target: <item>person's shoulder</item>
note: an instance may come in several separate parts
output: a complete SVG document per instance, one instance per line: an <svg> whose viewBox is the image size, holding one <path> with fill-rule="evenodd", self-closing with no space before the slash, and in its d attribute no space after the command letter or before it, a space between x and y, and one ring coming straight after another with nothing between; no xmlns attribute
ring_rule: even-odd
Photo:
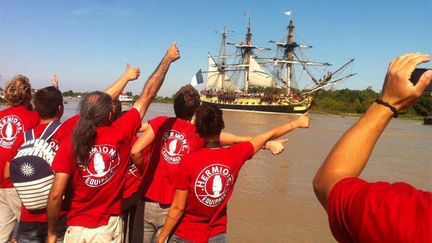
<svg viewBox="0 0 432 243"><path fill-rule="evenodd" d="M186 120L179 118L170 118L170 120L174 123L173 125L179 132L183 133L189 138L191 138L199 134L196 132L196 128L195 124L191 123L191 121Z"/></svg>
<svg viewBox="0 0 432 243"><path fill-rule="evenodd" d="M367 187L372 185L372 183L367 182L357 177L346 177L348 178L344 178L335 183L330 193L330 195L334 192L338 192L343 191L348 189L352 189L354 187L358 187L356 188L363 187Z"/></svg>
<svg viewBox="0 0 432 243"><path fill-rule="evenodd" d="M30 115L34 118L39 118L39 113L35 111L30 110L26 110L30 113L28 114L32 114Z"/></svg>
<svg viewBox="0 0 432 243"><path fill-rule="evenodd" d="M15 115L17 116L28 115L28 114L32 115L33 113L33 111L29 110L23 106L19 105L17 106L10 106L0 111L0 115L3 116Z"/></svg>
<svg viewBox="0 0 432 243"><path fill-rule="evenodd" d="M172 118L170 118L170 117L162 115L163 116L158 116L153 118L148 121L150 122L161 122L165 121Z"/></svg>
<svg viewBox="0 0 432 243"><path fill-rule="evenodd" d="M237 151L252 151L252 153L254 149L252 143L248 141L243 142L237 143L228 148L235 153Z"/></svg>
<svg viewBox="0 0 432 243"><path fill-rule="evenodd" d="M80 119L80 115L76 114L77 115L74 115L66 119L62 124L63 126L66 125L75 125L79 120Z"/></svg>
<svg viewBox="0 0 432 243"><path fill-rule="evenodd" d="M159 127L165 122L170 119L168 118L170 117L164 116L159 116L148 120L148 124L154 129Z"/></svg>

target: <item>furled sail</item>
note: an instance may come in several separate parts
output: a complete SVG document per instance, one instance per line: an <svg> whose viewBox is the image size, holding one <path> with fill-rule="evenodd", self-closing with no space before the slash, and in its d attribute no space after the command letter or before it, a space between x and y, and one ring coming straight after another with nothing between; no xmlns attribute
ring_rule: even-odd
<svg viewBox="0 0 432 243"><path fill-rule="evenodd" d="M249 85L252 86L271 87L275 87L274 83L272 79L262 68L256 61L253 57L250 57L249 70Z"/></svg>

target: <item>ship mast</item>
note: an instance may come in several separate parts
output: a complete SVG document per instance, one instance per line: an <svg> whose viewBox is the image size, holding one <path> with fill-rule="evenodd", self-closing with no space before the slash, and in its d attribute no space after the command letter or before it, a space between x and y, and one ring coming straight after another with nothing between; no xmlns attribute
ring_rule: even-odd
<svg viewBox="0 0 432 243"><path fill-rule="evenodd" d="M244 55L243 53L244 59L245 70L244 81L244 92L247 93L248 93L249 78L249 67L251 52L251 41L252 35L250 25L250 18L248 15L248 23L246 36L244 50Z"/></svg>
<svg viewBox="0 0 432 243"><path fill-rule="evenodd" d="M220 68L221 80L221 88L223 92L224 90L225 72L225 67L226 49L226 45L227 31L225 25L222 34L222 41L221 45L220 56L222 57L221 62Z"/></svg>
<svg viewBox="0 0 432 243"><path fill-rule="evenodd" d="M291 88L292 72L292 63L294 55L294 48L296 47L296 43L294 41L294 28L292 14L290 14L290 22L288 28L287 26L288 31L287 42L287 49L285 50L285 54L284 59L287 61L286 66L287 64L286 73L286 95L290 95Z"/></svg>

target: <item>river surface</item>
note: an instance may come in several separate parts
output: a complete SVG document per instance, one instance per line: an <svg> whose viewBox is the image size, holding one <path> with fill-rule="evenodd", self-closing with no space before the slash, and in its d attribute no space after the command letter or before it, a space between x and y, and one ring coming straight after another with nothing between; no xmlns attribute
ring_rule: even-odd
<svg viewBox="0 0 432 243"><path fill-rule="evenodd" d="M244 165L237 180L234 192L228 205L228 239L230 243L259 242L335 242L329 229L326 213L314 196L312 185L313 176L337 140L358 118L346 116L321 114L310 114L311 119L311 125L309 129L298 129L286 135L289 140L286 144L285 150L281 155L273 156L267 151L262 151ZM432 126L424 126L419 120L403 119L393 119L379 140L371 157L361 177L369 181L385 180L391 182L404 181L420 189L432 191ZM227 131L235 134L252 136L278 125L293 120L296 116L277 114L265 114L229 111L224 111L224 118ZM148 119L161 115L174 116L172 104L164 104L154 103L150 107L144 119ZM63 120L77 112L77 102L72 100L65 107L65 115Z"/></svg>

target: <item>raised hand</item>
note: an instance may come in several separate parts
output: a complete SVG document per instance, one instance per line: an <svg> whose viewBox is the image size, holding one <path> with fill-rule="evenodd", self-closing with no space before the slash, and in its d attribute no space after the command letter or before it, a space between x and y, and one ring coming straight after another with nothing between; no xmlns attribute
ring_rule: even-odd
<svg viewBox="0 0 432 243"><path fill-rule="evenodd" d="M131 67L129 63L128 63L126 67L125 71L123 75L128 81L136 80L139 76L140 74L140 68L132 67Z"/></svg>
<svg viewBox="0 0 432 243"><path fill-rule="evenodd" d="M57 74L53 74L51 77L51 85L55 87L57 89L59 88L59 84L58 86L59 81L57 76L55 75Z"/></svg>
<svg viewBox="0 0 432 243"><path fill-rule="evenodd" d="M308 128L310 124L310 118L308 117L308 113L304 113L306 114L302 115L292 122L294 128Z"/></svg>
<svg viewBox="0 0 432 243"><path fill-rule="evenodd" d="M174 62L180 58L180 54L178 49L176 45L176 42L174 42L167 50L165 56L170 62Z"/></svg>
<svg viewBox="0 0 432 243"><path fill-rule="evenodd" d="M409 53L398 57L391 62L390 62L380 98L396 108L398 110L400 110L408 107L415 103L417 99L421 96L424 90L431 81L432 77L432 71L428 71L423 74L415 86L409 81L409 79L414 69L421 63L429 62L431 59L429 55L417 53Z"/></svg>
<svg viewBox="0 0 432 243"><path fill-rule="evenodd" d="M282 153L284 150L284 145L282 145L288 141L288 139L280 139L278 140L272 140L267 142L265 146L273 155L276 155Z"/></svg>

